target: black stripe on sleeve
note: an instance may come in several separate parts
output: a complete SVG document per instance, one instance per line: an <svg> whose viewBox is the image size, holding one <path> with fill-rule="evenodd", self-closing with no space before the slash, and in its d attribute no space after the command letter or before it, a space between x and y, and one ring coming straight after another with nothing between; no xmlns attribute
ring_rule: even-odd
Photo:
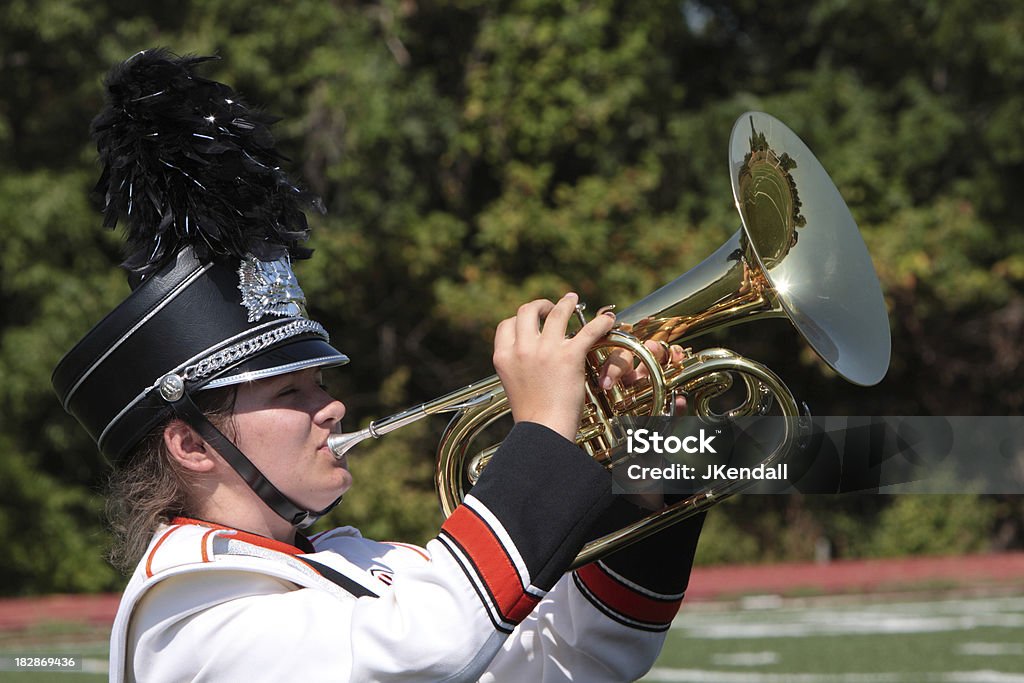
<svg viewBox="0 0 1024 683"><path fill-rule="evenodd" d="M515 426L471 491L500 521L525 562L533 585L548 591L566 570L586 540L594 520L612 503L611 478L608 472L573 443L540 424L520 422Z"/></svg>

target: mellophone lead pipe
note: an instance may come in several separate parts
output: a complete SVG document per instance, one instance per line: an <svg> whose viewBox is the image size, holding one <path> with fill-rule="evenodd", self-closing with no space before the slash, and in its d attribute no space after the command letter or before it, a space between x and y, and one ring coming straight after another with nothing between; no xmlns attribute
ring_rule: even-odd
<svg viewBox="0 0 1024 683"><path fill-rule="evenodd" d="M460 412L468 408L487 404L503 393L501 382L497 375L492 375L448 394L392 415L372 421L367 427L357 432L332 434L328 437L327 444L337 459L343 457L352 447L369 438L376 438L401 428L428 416L454 412Z"/></svg>
<svg viewBox="0 0 1024 683"><path fill-rule="evenodd" d="M505 393L499 377L495 374L440 397L392 415L372 421L367 427L360 431L347 434L339 433L330 435L327 441L327 445L338 459L344 456L352 447L369 438L376 438L406 426L428 416L447 413L461 412L467 409L487 405L497 397ZM587 304L580 302L575 307L575 313L581 326L588 322L583 314ZM608 304L597 311L600 314L612 311L616 306Z"/></svg>

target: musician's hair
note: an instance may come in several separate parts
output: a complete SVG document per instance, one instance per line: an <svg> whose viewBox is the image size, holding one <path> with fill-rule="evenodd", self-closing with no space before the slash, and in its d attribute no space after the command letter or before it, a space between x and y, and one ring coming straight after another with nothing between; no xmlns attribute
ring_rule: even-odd
<svg viewBox="0 0 1024 683"><path fill-rule="evenodd" d="M162 423L138 444L124 463L114 469L108 481L106 512L114 541L107 557L112 565L126 575L130 575L145 552L157 528L176 517L193 515L196 507L192 492L192 476L173 460L164 442L164 431L170 421ZM231 424L238 387L230 386L220 389L197 392L194 396L197 405L214 425L233 439Z"/></svg>

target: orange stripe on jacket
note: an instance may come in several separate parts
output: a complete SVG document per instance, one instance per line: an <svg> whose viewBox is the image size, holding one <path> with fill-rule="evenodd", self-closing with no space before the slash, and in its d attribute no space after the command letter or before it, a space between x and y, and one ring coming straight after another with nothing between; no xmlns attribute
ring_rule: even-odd
<svg viewBox="0 0 1024 683"><path fill-rule="evenodd" d="M211 522L184 517L177 517L172 520L172 524L193 525L208 528L214 530L232 531L232 538L241 541L262 547L291 555L303 554L303 550L293 545L267 537ZM206 561L204 546L204 561Z"/></svg>
<svg viewBox="0 0 1024 683"><path fill-rule="evenodd" d="M538 604L539 598L527 593L506 548L502 545L488 525L474 512L463 504L457 508L441 527L454 538L470 557L483 581L494 598L497 607L503 618L514 624L523 620Z"/></svg>
<svg viewBox="0 0 1024 683"><path fill-rule="evenodd" d="M146 568L146 572L147 578L151 578L154 575L152 571L152 562L157 551L166 539L174 532L181 528L181 526L173 526L160 537L147 557Z"/></svg>

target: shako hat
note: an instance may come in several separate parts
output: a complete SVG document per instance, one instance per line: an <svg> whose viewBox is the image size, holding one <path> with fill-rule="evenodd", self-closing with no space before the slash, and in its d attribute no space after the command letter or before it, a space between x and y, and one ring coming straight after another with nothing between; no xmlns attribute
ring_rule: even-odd
<svg viewBox="0 0 1024 683"><path fill-rule="evenodd" d="M212 57L178 57L163 49L142 51L110 71L105 82L107 106L93 121L92 130L104 171L94 191L103 209L106 228L126 222L128 256L124 263L133 292L88 333L57 365L51 381L63 405L85 428L111 462L118 462L157 426L175 413L197 428L209 426L189 397L195 392L309 368L341 365L349 359L330 345L326 329L306 316L305 298L291 267L291 260L307 258L312 252L300 245L310 233L303 210L322 209L318 198L293 184L283 170L268 127L275 119L248 107L230 87L198 75L195 68ZM268 485L246 459L239 465L225 456L255 490Z"/></svg>

